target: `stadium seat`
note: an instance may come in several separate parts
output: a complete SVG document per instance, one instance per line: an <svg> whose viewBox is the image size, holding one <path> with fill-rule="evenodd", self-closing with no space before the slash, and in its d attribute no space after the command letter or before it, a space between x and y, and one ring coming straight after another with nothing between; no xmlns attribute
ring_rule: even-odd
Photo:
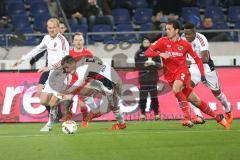
<svg viewBox="0 0 240 160"><path fill-rule="evenodd" d="M221 7L213 6L209 7L208 6L205 10L205 16L210 17L216 22L223 21L225 20L223 11Z"/></svg>
<svg viewBox="0 0 240 160"><path fill-rule="evenodd" d="M229 28L228 24L224 21L218 21L220 22L215 22L213 28L214 29L229 29Z"/></svg>
<svg viewBox="0 0 240 160"><path fill-rule="evenodd" d="M132 7L135 8L148 8L148 4L146 0L131 0Z"/></svg>
<svg viewBox="0 0 240 160"><path fill-rule="evenodd" d="M152 27L152 23L146 23L148 24L144 24L140 25L140 31L151 31L153 26ZM148 34L140 34L139 38L140 36L140 38L148 36Z"/></svg>
<svg viewBox="0 0 240 160"><path fill-rule="evenodd" d="M4 1L6 5L7 6L11 5L15 3L16 4L24 4L24 1L22 0L6 0Z"/></svg>
<svg viewBox="0 0 240 160"><path fill-rule="evenodd" d="M195 16L199 18L200 19L201 19L200 16L200 9L197 7L183 7L181 11L182 16L185 22L187 22L189 20L189 16Z"/></svg>
<svg viewBox="0 0 240 160"><path fill-rule="evenodd" d="M196 0L196 4L201 8L205 8L211 6L217 6L218 4L218 0Z"/></svg>
<svg viewBox="0 0 240 160"><path fill-rule="evenodd" d="M116 36L116 40L121 41L133 42L133 43L137 41L136 38L135 34L119 34L117 35ZM132 25L130 24L120 24L116 26L116 31L119 32L123 32L123 33L127 31L134 31L134 29Z"/></svg>
<svg viewBox="0 0 240 160"><path fill-rule="evenodd" d="M228 24L224 21L220 22L218 22L214 23L213 29L229 29L229 28ZM221 32L221 34L224 34L227 39L226 41L232 41L234 38L234 33L232 32Z"/></svg>
<svg viewBox="0 0 240 160"><path fill-rule="evenodd" d="M51 14L49 14L48 6L45 4L47 3L35 2L31 4L30 10L30 14L35 17L38 17L39 15L43 15L47 16Z"/></svg>
<svg viewBox="0 0 240 160"><path fill-rule="evenodd" d="M137 8L135 11L134 16L135 24L140 24L151 23L152 21L152 17L153 13L152 9L148 8Z"/></svg>
<svg viewBox="0 0 240 160"><path fill-rule="evenodd" d="M14 29L20 32L25 34L26 33L34 33L34 32L33 28L32 28L28 26L29 27L19 28Z"/></svg>
<svg viewBox="0 0 240 160"><path fill-rule="evenodd" d="M38 17L34 19L34 29L45 33L47 32L46 27L47 20L50 18L47 16L41 16L43 15L39 16Z"/></svg>
<svg viewBox="0 0 240 160"><path fill-rule="evenodd" d="M80 24L80 25L75 23L71 23L73 24L70 24L71 30L73 32L83 32L81 33L86 34L88 30L88 26L86 25L84 25Z"/></svg>
<svg viewBox="0 0 240 160"><path fill-rule="evenodd" d="M117 9L113 9L112 12L112 16L113 14L115 24L130 24L130 15L127 9L119 8Z"/></svg>
<svg viewBox="0 0 240 160"><path fill-rule="evenodd" d="M240 6L231 6L230 8L229 6L228 13L228 20L232 22L240 22Z"/></svg>
<svg viewBox="0 0 240 160"><path fill-rule="evenodd" d="M200 17L193 15L189 15L186 21L187 22L194 24L196 27L196 28L200 28L201 24L201 20Z"/></svg>
<svg viewBox="0 0 240 160"><path fill-rule="evenodd" d="M7 10L9 15L12 16L18 15L22 15L26 14L25 8L23 4L21 3L12 3L12 4L7 6Z"/></svg>
<svg viewBox="0 0 240 160"><path fill-rule="evenodd" d="M16 16L12 16L12 18L11 18L13 26L17 29L25 28L30 26L30 24L27 16L25 15L14 15Z"/></svg>
<svg viewBox="0 0 240 160"><path fill-rule="evenodd" d="M0 33L3 34L11 34L12 32L13 31L9 28L0 28Z"/></svg>
<svg viewBox="0 0 240 160"><path fill-rule="evenodd" d="M93 41L104 42L113 40L112 37L112 35L110 34L105 35L104 32L112 32L113 31L111 25L94 25L93 28L93 32L103 32L101 35L92 35L92 39Z"/></svg>

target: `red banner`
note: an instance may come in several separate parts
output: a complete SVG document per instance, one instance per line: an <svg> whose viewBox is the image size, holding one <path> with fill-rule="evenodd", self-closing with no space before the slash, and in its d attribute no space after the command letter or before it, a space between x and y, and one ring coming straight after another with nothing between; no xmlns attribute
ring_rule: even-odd
<svg viewBox="0 0 240 160"><path fill-rule="evenodd" d="M47 120L47 112L45 111L45 107L39 104L39 99L36 95L37 87L36 87L40 74L33 72L23 72L19 73L15 72L0 72L1 79L0 88L0 122L41 122ZM121 109L122 109L127 120L138 120L139 112L138 104L139 96L138 71L118 71L119 74L123 81L123 96L120 102ZM217 68L222 91L224 92L231 104L233 109L234 118L240 118L240 97L239 95L240 85L239 81L240 77L240 68ZM160 76L160 79L158 86L158 94L160 114L162 119L179 119L181 116L181 112L178 106L176 99L172 93L170 88L163 79L163 76ZM219 112L223 112L223 109L220 103L211 93L210 89L201 84L194 89L200 98L209 103L211 107ZM77 97L75 97L72 110L75 115L75 120L80 120L80 103ZM114 117L112 113L108 113L96 120L114 120ZM149 111L150 98L147 104L148 106L146 110ZM153 114L148 114L148 118L152 119ZM161 75L161 72L158 73Z"/></svg>

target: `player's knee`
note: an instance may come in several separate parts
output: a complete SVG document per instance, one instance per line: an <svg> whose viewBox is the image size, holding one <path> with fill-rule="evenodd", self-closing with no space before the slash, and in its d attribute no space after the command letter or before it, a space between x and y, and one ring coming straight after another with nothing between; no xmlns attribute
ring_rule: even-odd
<svg viewBox="0 0 240 160"><path fill-rule="evenodd" d="M176 93L180 92L180 88L179 87L175 87L173 86L172 90L174 94L178 94Z"/></svg>
<svg viewBox="0 0 240 160"><path fill-rule="evenodd" d="M218 90L214 91L216 90L212 90L213 95L216 97L217 97L221 94L221 90L220 89Z"/></svg>
<svg viewBox="0 0 240 160"><path fill-rule="evenodd" d="M44 99L40 99L40 104L45 106L49 105L48 101Z"/></svg>

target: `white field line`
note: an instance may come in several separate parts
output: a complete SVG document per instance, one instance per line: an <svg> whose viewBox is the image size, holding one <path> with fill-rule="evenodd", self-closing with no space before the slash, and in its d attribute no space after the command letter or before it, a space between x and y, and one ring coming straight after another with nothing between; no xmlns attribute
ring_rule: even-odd
<svg viewBox="0 0 240 160"><path fill-rule="evenodd" d="M133 131L125 132L125 130L121 131L117 131L101 132L96 132L93 133L89 132L90 133L86 132L81 133L81 131L76 133L76 134L71 135L67 135L63 133L62 134L56 133L58 134L55 134L51 132L48 133L48 132L41 134L17 135L0 135L0 139L5 138L29 138L40 137L44 137L69 136L77 136L83 134L86 136L87 135L120 135L143 134L163 134L168 133L166 134L185 133L206 133L223 132L228 132L226 133L233 132L240 132L240 130L230 130L226 131L222 129L223 130L218 129L220 130L193 130L175 130L155 131Z"/></svg>

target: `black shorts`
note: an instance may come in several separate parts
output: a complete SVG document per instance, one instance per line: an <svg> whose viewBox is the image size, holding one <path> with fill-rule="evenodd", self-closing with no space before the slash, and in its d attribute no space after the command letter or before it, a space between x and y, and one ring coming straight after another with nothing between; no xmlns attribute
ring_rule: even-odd
<svg viewBox="0 0 240 160"><path fill-rule="evenodd" d="M43 72L40 78L38 83L41 84L43 84L44 85L47 80L49 75L49 71L47 72Z"/></svg>

